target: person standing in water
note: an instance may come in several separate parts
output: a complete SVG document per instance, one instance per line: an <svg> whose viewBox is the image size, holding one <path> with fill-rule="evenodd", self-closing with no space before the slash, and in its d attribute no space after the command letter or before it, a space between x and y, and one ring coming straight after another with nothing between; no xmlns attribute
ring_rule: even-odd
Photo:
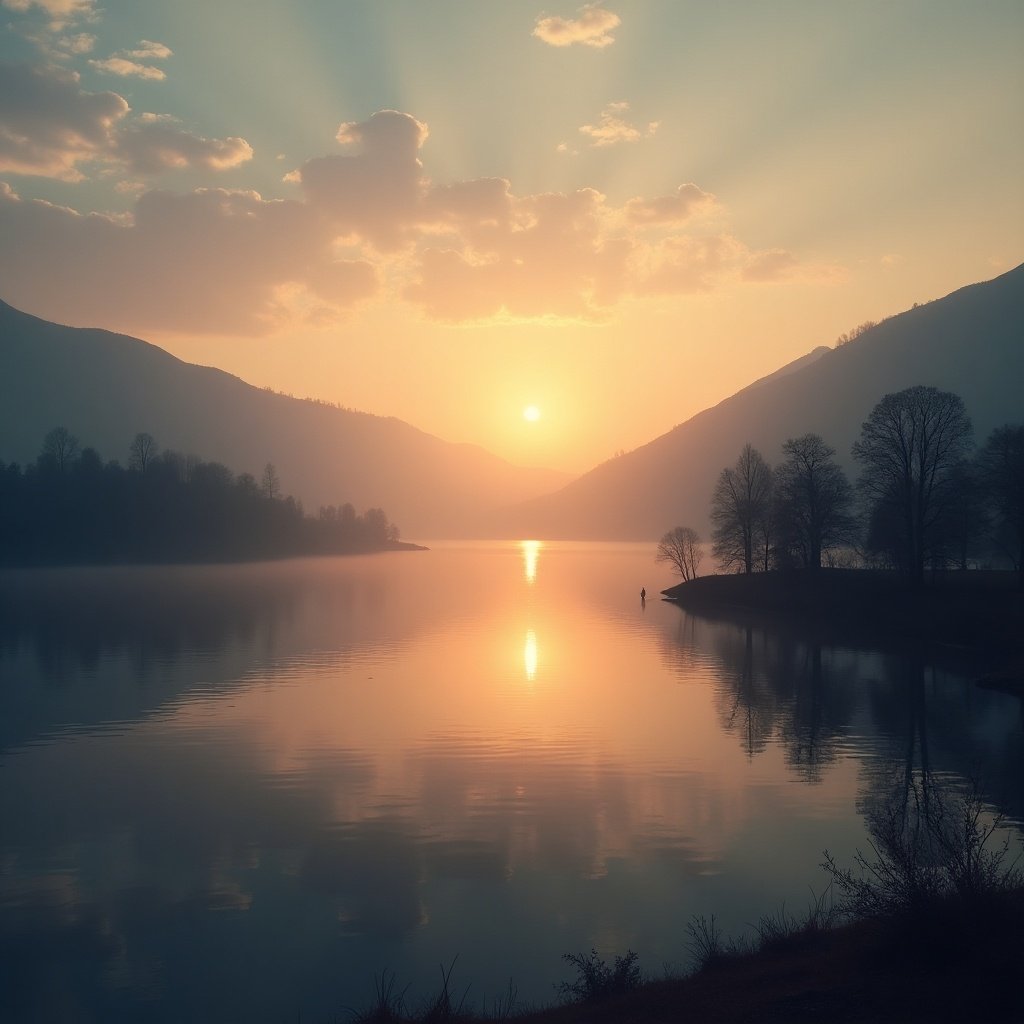
<svg viewBox="0 0 1024 1024"><path fill-rule="evenodd" d="M646 592L645 588L641 588L641 600L642 604L644 604L646 599Z"/></svg>

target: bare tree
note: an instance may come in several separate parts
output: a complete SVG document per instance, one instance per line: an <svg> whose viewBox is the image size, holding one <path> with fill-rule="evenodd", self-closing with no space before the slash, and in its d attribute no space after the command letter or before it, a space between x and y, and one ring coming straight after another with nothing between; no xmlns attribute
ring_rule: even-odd
<svg viewBox="0 0 1024 1024"><path fill-rule="evenodd" d="M63 473L79 452L79 441L65 426L58 426L49 431L44 438L42 453L54 459L58 472Z"/></svg>
<svg viewBox="0 0 1024 1024"><path fill-rule="evenodd" d="M1014 425L1008 424L997 428L991 433L978 455L978 465L981 481L997 521L997 527L1006 538L1006 547L1020 577L1020 583L1024 588L1024 424Z"/></svg>
<svg viewBox="0 0 1024 1024"><path fill-rule="evenodd" d="M724 568L741 568L744 573L754 572L756 556L760 562L761 549L769 550L772 510L773 472L759 452L748 443L744 447L734 467L723 469L712 496L711 518L713 525L713 553Z"/></svg>
<svg viewBox="0 0 1024 1024"><path fill-rule="evenodd" d="M145 474L147 468L158 451L156 441L150 433L141 432L136 434L129 447L129 468Z"/></svg>
<svg viewBox="0 0 1024 1024"><path fill-rule="evenodd" d="M786 549L806 568L817 569L821 566L823 552L849 540L852 532L851 512L853 491L842 469L834 460L835 451L816 434L808 434L787 440L782 447L787 459L776 469L776 494L780 528Z"/></svg>
<svg viewBox="0 0 1024 1024"><path fill-rule="evenodd" d="M881 517L888 523L886 529L896 547L896 560L916 584L922 583L926 557L935 553L942 522L946 518L953 493L953 471L971 444L972 427L961 399L955 394L920 385L884 396L862 426L860 439L853 445L853 455L864 468L858 484L877 523Z"/></svg>
<svg viewBox="0 0 1024 1024"><path fill-rule="evenodd" d="M276 469L272 463L268 462L264 468L261 483L261 489L264 496L270 499L277 499L280 495L281 491L280 482Z"/></svg>
<svg viewBox="0 0 1024 1024"><path fill-rule="evenodd" d="M844 332L837 337L834 348L838 348L855 340L868 331L879 325L877 321L867 320L853 328L848 332Z"/></svg>
<svg viewBox="0 0 1024 1024"><path fill-rule="evenodd" d="M686 581L696 578L699 564L703 556L700 538L696 531L689 527L678 526L662 536L658 544L655 562L669 562L677 573Z"/></svg>

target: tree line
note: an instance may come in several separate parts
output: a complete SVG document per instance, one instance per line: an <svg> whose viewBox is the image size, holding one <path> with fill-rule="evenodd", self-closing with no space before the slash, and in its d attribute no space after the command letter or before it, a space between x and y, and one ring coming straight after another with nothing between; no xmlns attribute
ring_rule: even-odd
<svg viewBox="0 0 1024 1024"><path fill-rule="evenodd" d="M170 450L160 450L153 435L138 432L129 444L127 467L115 460L104 462L95 448L85 447L63 426L47 432L37 459L24 467L0 462L0 565L17 565L227 561L373 551L397 546L400 532L379 507L358 515L351 504L321 506L316 516L307 516L301 502L283 494L275 466L267 462L260 480L245 472L236 475L227 466Z"/></svg>
<svg viewBox="0 0 1024 1024"><path fill-rule="evenodd" d="M796 567L812 570L841 561L901 571L913 584L922 584L926 568L963 568L978 560L1012 565L1024 582L1024 423L995 428L980 448L974 450L972 425L960 396L933 387L917 386L883 396L864 423L851 452L861 471L854 488L835 459L835 449L814 433L785 441L782 462L773 468L748 441L733 466L722 469L711 497L712 551L722 569L746 573ZM692 528L676 527L660 539L656 559L669 562L684 580L696 577L701 554L700 538Z"/></svg>

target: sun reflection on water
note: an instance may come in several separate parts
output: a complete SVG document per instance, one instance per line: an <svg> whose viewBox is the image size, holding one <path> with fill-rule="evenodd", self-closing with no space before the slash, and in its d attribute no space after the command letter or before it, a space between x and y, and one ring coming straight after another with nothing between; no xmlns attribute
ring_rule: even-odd
<svg viewBox="0 0 1024 1024"><path fill-rule="evenodd" d="M541 541L533 540L522 540L520 544L523 556L523 560L524 566L523 571L525 580L530 583L534 582L536 578L539 553L543 545Z"/></svg>
<svg viewBox="0 0 1024 1024"><path fill-rule="evenodd" d="M525 674L528 682L534 682L536 678L538 663L538 651L537 638L534 630L531 629L527 631L523 654Z"/></svg>

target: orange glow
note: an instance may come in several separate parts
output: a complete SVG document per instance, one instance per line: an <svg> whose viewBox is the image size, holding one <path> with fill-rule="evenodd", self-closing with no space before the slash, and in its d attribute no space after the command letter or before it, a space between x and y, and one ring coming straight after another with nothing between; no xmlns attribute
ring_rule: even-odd
<svg viewBox="0 0 1024 1024"><path fill-rule="evenodd" d="M532 584L536 579L538 558L543 545L541 541L533 540L524 540L519 543L523 557L523 574L526 581Z"/></svg>
<svg viewBox="0 0 1024 1024"><path fill-rule="evenodd" d="M534 682L536 678L538 665L538 649L537 638L534 630L531 629L527 631L523 653L525 674L528 682Z"/></svg>

